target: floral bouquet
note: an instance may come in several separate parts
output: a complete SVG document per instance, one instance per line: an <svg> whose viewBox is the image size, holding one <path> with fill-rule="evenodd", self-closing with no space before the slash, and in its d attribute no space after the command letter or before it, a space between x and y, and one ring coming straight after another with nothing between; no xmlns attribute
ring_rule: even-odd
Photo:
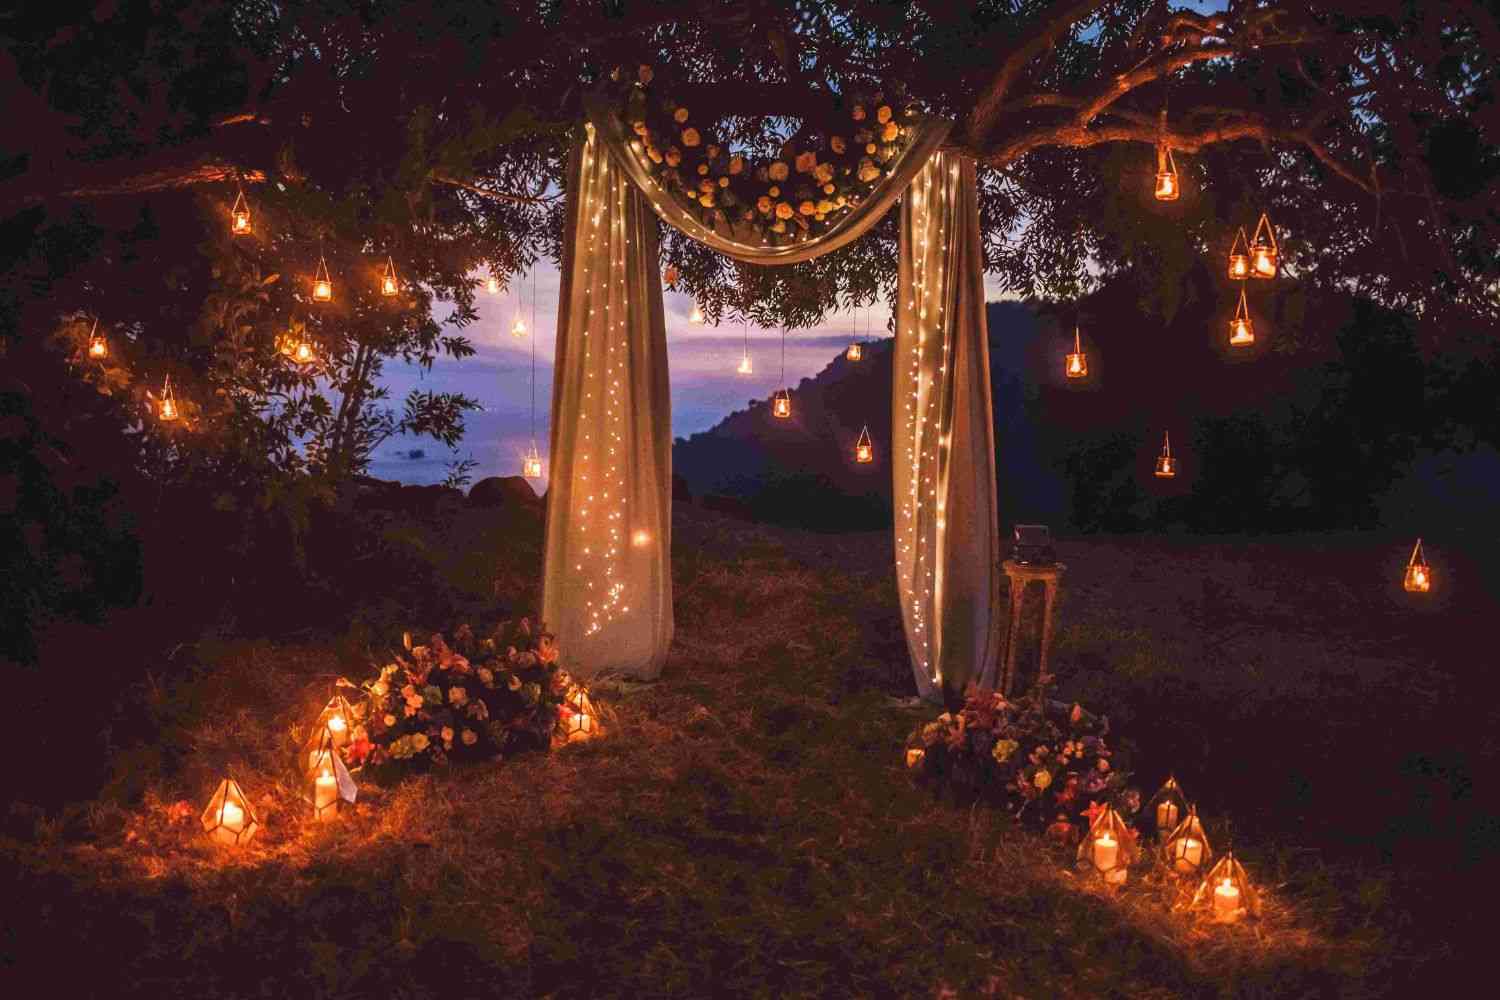
<svg viewBox="0 0 1500 1000"><path fill-rule="evenodd" d="M554 637L523 619L518 624L502 623L489 636L479 639L467 624L454 631L451 642L438 632L424 645L412 645L410 632L404 637L405 655L396 654L376 678L361 685L367 697L362 724L356 727L344 753L350 766L381 767L445 764L451 760L491 759L529 749L545 750L577 736L579 707L588 705L587 693L560 667L560 656ZM590 718L586 734L597 734L597 723Z"/></svg>
<svg viewBox="0 0 1500 1000"><path fill-rule="evenodd" d="M1079 707L1047 699L1045 676L1029 694L1014 702L994 691L970 685L961 711L944 714L915 730L907 740L906 764L922 781L939 783L1002 804L1017 817L1048 825L1049 836L1069 842L1076 836L1076 819L1105 800L1127 816L1139 809L1139 793L1125 788L1126 774L1119 768L1107 743L1108 721Z"/></svg>

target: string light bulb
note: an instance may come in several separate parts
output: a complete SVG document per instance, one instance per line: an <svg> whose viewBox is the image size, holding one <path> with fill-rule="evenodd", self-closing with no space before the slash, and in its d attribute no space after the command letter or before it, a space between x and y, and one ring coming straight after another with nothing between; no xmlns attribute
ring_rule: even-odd
<svg viewBox="0 0 1500 1000"><path fill-rule="evenodd" d="M1066 377L1070 379L1080 379L1087 376L1088 371L1086 354L1081 349L1080 329L1075 324L1075 337L1074 352L1066 355L1065 370Z"/></svg>
<svg viewBox="0 0 1500 1000"><path fill-rule="evenodd" d="M1249 314L1245 290L1242 285L1236 312L1229 325L1230 333L1229 345L1236 347L1247 346L1254 343L1253 324Z"/></svg>
<svg viewBox="0 0 1500 1000"><path fill-rule="evenodd" d="M237 191L237 196L231 211L231 233L235 236L251 235L252 231L251 215L248 206L242 187Z"/></svg>
<svg viewBox="0 0 1500 1000"><path fill-rule="evenodd" d="M397 295L399 290L399 284L392 256L388 256L387 266L383 274L381 284L381 294L385 297L393 297Z"/></svg>
<svg viewBox="0 0 1500 1000"><path fill-rule="evenodd" d="M1173 478L1176 474L1176 458L1171 454L1169 432L1164 432L1164 446L1163 451L1156 461L1154 475L1159 478Z"/></svg>

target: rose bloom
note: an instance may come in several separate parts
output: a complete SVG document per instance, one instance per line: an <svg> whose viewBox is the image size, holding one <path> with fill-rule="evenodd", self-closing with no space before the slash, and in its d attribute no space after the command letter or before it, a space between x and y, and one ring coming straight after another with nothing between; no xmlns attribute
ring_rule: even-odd
<svg viewBox="0 0 1500 1000"><path fill-rule="evenodd" d="M862 120L867 116L864 107L861 105L855 105L852 111L852 116L855 121Z"/></svg>
<svg viewBox="0 0 1500 1000"><path fill-rule="evenodd" d="M444 727L441 731L441 737L444 743L451 744L454 736L454 730L450 727Z"/></svg>
<svg viewBox="0 0 1500 1000"><path fill-rule="evenodd" d="M1052 782L1052 776L1047 770L1043 769L1036 772L1033 781L1038 790L1045 790Z"/></svg>
<svg viewBox="0 0 1500 1000"><path fill-rule="evenodd" d="M468 696L466 688L458 686L450 688L449 695L450 703L456 706L461 706L468 701Z"/></svg>
<svg viewBox="0 0 1500 1000"><path fill-rule="evenodd" d="M833 151L838 154L844 153L847 147L846 142L841 136L833 136L830 140L830 146Z"/></svg>
<svg viewBox="0 0 1500 1000"><path fill-rule="evenodd" d="M892 109L887 105L883 105L878 108L876 116L878 121L882 123L889 122L892 116Z"/></svg>
<svg viewBox="0 0 1500 1000"><path fill-rule="evenodd" d="M794 214L794 210L790 204L786 202L779 202L776 208L776 214L777 218L783 220L791 218Z"/></svg>
<svg viewBox="0 0 1500 1000"><path fill-rule="evenodd" d="M1101 772L1107 772L1110 766L1108 760L1100 758L1097 763L1098 770Z"/></svg>
<svg viewBox="0 0 1500 1000"><path fill-rule="evenodd" d="M799 212L803 215L815 215L817 210L815 203L809 200L803 200L799 206Z"/></svg>
<svg viewBox="0 0 1500 1000"><path fill-rule="evenodd" d="M472 746L477 742L478 736L475 731L465 728L462 733L462 741L465 746Z"/></svg>
<svg viewBox="0 0 1500 1000"><path fill-rule="evenodd" d="M769 197L762 196L757 199L757 209L763 214L769 214L772 209L772 203Z"/></svg>
<svg viewBox="0 0 1500 1000"><path fill-rule="evenodd" d="M668 148L665 157L667 164L674 167L680 164L681 160L681 152L674 146Z"/></svg>
<svg viewBox="0 0 1500 1000"><path fill-rule="evenodd" d="M392 714L387 713L383 717L383 724L388 727L394 726L397 722L396 717Z"/></svg>
<svg viewBox="0 0 1500 1000"><path fill-rule="evenodd" d="M674 118L679 124L687 121L689 116L689 112L687 108L683 107L678 107L674 113Z"/></svg>
<svg viewBox="0 0 1500 1000"><path fill-rule="evenodd" d="M886 142L894 141L899 135L899 128L895 122L887 122L882 133L882 137Z"/></svg>
<svg viewBox="0 0 1500 1000"><path fill-rule="evenodd" d="M795 160L797 172L806 173L812 172L816 168L817 164L816 154L811 151L807 151L798 155Z"/></svg>
<svg viewBox="0 0 1500 1000"><path fill-rule="evenodd" d="M745 158L741 155L736 155L731 158L729 165L729 173L737 175L743 171L745 164Z"/></svg>
<svg viewBox="0 0 1500 1000"><path fill-rule="evenodd" d="M681 137L684 145L690 147L694 147L698 146L701 140L700 133L694 128L690 127L683 130Z"/></svg>
<svg viewBox="0 0 1500 1000"><path fill-rule="evenodd" d="M409 718L415 715L418 710L417 706L409 704L404 706L404 715Z"/></svg>
<svg viewBox="0 0 1500 1000"><path fill-rule="evenodd" d="M772 185L768 190L768 195L772 198L776 198L780 196L780 187Z"/></svg>
<svg viewBox="0 0 1500 1000"><path fill-rule="evenodd" d="M769 175L772 180L779 181L783 181L787 179L789 175L789 168L787 164L780 161L776 161L771 164L769 168Z"/></svg>
<svg viewBox="0 0 1500 1000"><path fill-rule="evenodd" d="M492 686L494 678L493 673L489 668L481 668L477 671L477 675L481 682L487 686Z"/></svg>
<svg viewBox="0 0 1500 1000"><path fill-rule="evenodd" d="M428 736L424 733L417 733L412 735L411 739L413 747L419 752L426 749L430 743Z"/></svg>

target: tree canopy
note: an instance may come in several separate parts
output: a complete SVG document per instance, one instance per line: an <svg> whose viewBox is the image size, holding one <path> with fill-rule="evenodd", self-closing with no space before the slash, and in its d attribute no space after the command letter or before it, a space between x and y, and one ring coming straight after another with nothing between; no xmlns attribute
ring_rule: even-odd
<svg viewBox="0 0 1500 1000"><path fill-rule="evenodd" d="M1493 334L1500 309L1500 127L1495 104L1500 5L1489 2L1230 2L1210 14L1157 0L943 3L836 0L602 3L361 0L123 0L105 4L28 4L0 19L7 132L0 150L0 216L6 250L4 348L16 371L40 374L58 350L101 391L140 466L236 462L255 473L357 472L374 442L399 429L455 441L471 399L415 393L400 414L382 410L378 377L384 360L467 356L476 295L491 277L500 288L544 256L559 260L564 162L581 125L580 96L616 69L657 68L712 141L756 158L795 148L819 115L847 113L848 94L897 88L924 111L954 119L948 143L980 161L987 266L997 284L1019 294L1071 297L1125 271L1138 275L1146 304L1173 313L1193 263L1226 253L1236 230L1267 211L1278 228L1286 274L1310 286L1356 292L1418 316L1430 345L1458 350ZM894 290L896 225L890 216L868 238L810 263L772 269L734 263L670 231L662 255L713 320L743 315L764 326L811 325L828 312ZM174 437L131 432L171 374L188 428ZM1161 147L1172 149L1185 194L1175 203L1152 200L1151 182ZM333 302L311 302L309 283L323 259L334 281ZM249 236L232 235L229 210L242 189L252 214ZM85 351L95 318L111 339L108 358L91 361ZM281 349L289 336L313 348L316 365L289 364ZM379 294L388 261L400 281L397 296ZM211 451L181 447L192 431Z"/></svg>

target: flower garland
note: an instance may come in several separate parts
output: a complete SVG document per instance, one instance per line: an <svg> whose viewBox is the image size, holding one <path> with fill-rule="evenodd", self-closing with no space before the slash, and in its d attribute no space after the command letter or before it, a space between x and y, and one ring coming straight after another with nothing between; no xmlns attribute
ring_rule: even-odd
<svg viewBox="0 0 1500 1000"><path fill-rule="evenodd" d="M1128 774L1115 764L1115 752L1107 745L1108 722L1075 704L1070 707L1046 698L1045 678L1026 697L1014 702L994 691L971 686L958 713L947 712L914 730L907 740L906 764L921 781L946 783L1001 802L1018 818L1029 817L1041 824L1051 819L1048 835L1067 842L1076 837L1078 826L1107 802L1123 813L1134 814L1140 806L1139 792L1125 787Z"/></svg>
<svg viewBox="0 0 1500 1000"><path fill-rule="evenodd" d="M407 656L397 655L362 687L366 695L362 723L355 727L344 755L351 767L405 767L446 764L451 760L481 760L526 750L543 750L580 738L575 718L588 705L587 692L560 667L560 652L551 634L534 630L527 618L514 625L502 622L491 635L479 640L467 624L456 629L451 644L438 632L424 645L411 645L409 632L405 638ZM584 737L598 734L597 720L590 720Z"/></svg>
<svg viewBox="0 0 1500 1000"><path fill-rule="evenodd" d="M711 229L727 227L743 242L780 246L823 234L873 191L912 141L918 110L907 102L899 84L865 94L845 94L841 104L849 117L817 123L811 121L784 143L776 159L757 164L715 142L692 123L692 110L670 97L670 86L657 81L652 66L640 65L633 76L620 68L612 74L623 120L638 138L633 144L657 182Z"/></svg>

